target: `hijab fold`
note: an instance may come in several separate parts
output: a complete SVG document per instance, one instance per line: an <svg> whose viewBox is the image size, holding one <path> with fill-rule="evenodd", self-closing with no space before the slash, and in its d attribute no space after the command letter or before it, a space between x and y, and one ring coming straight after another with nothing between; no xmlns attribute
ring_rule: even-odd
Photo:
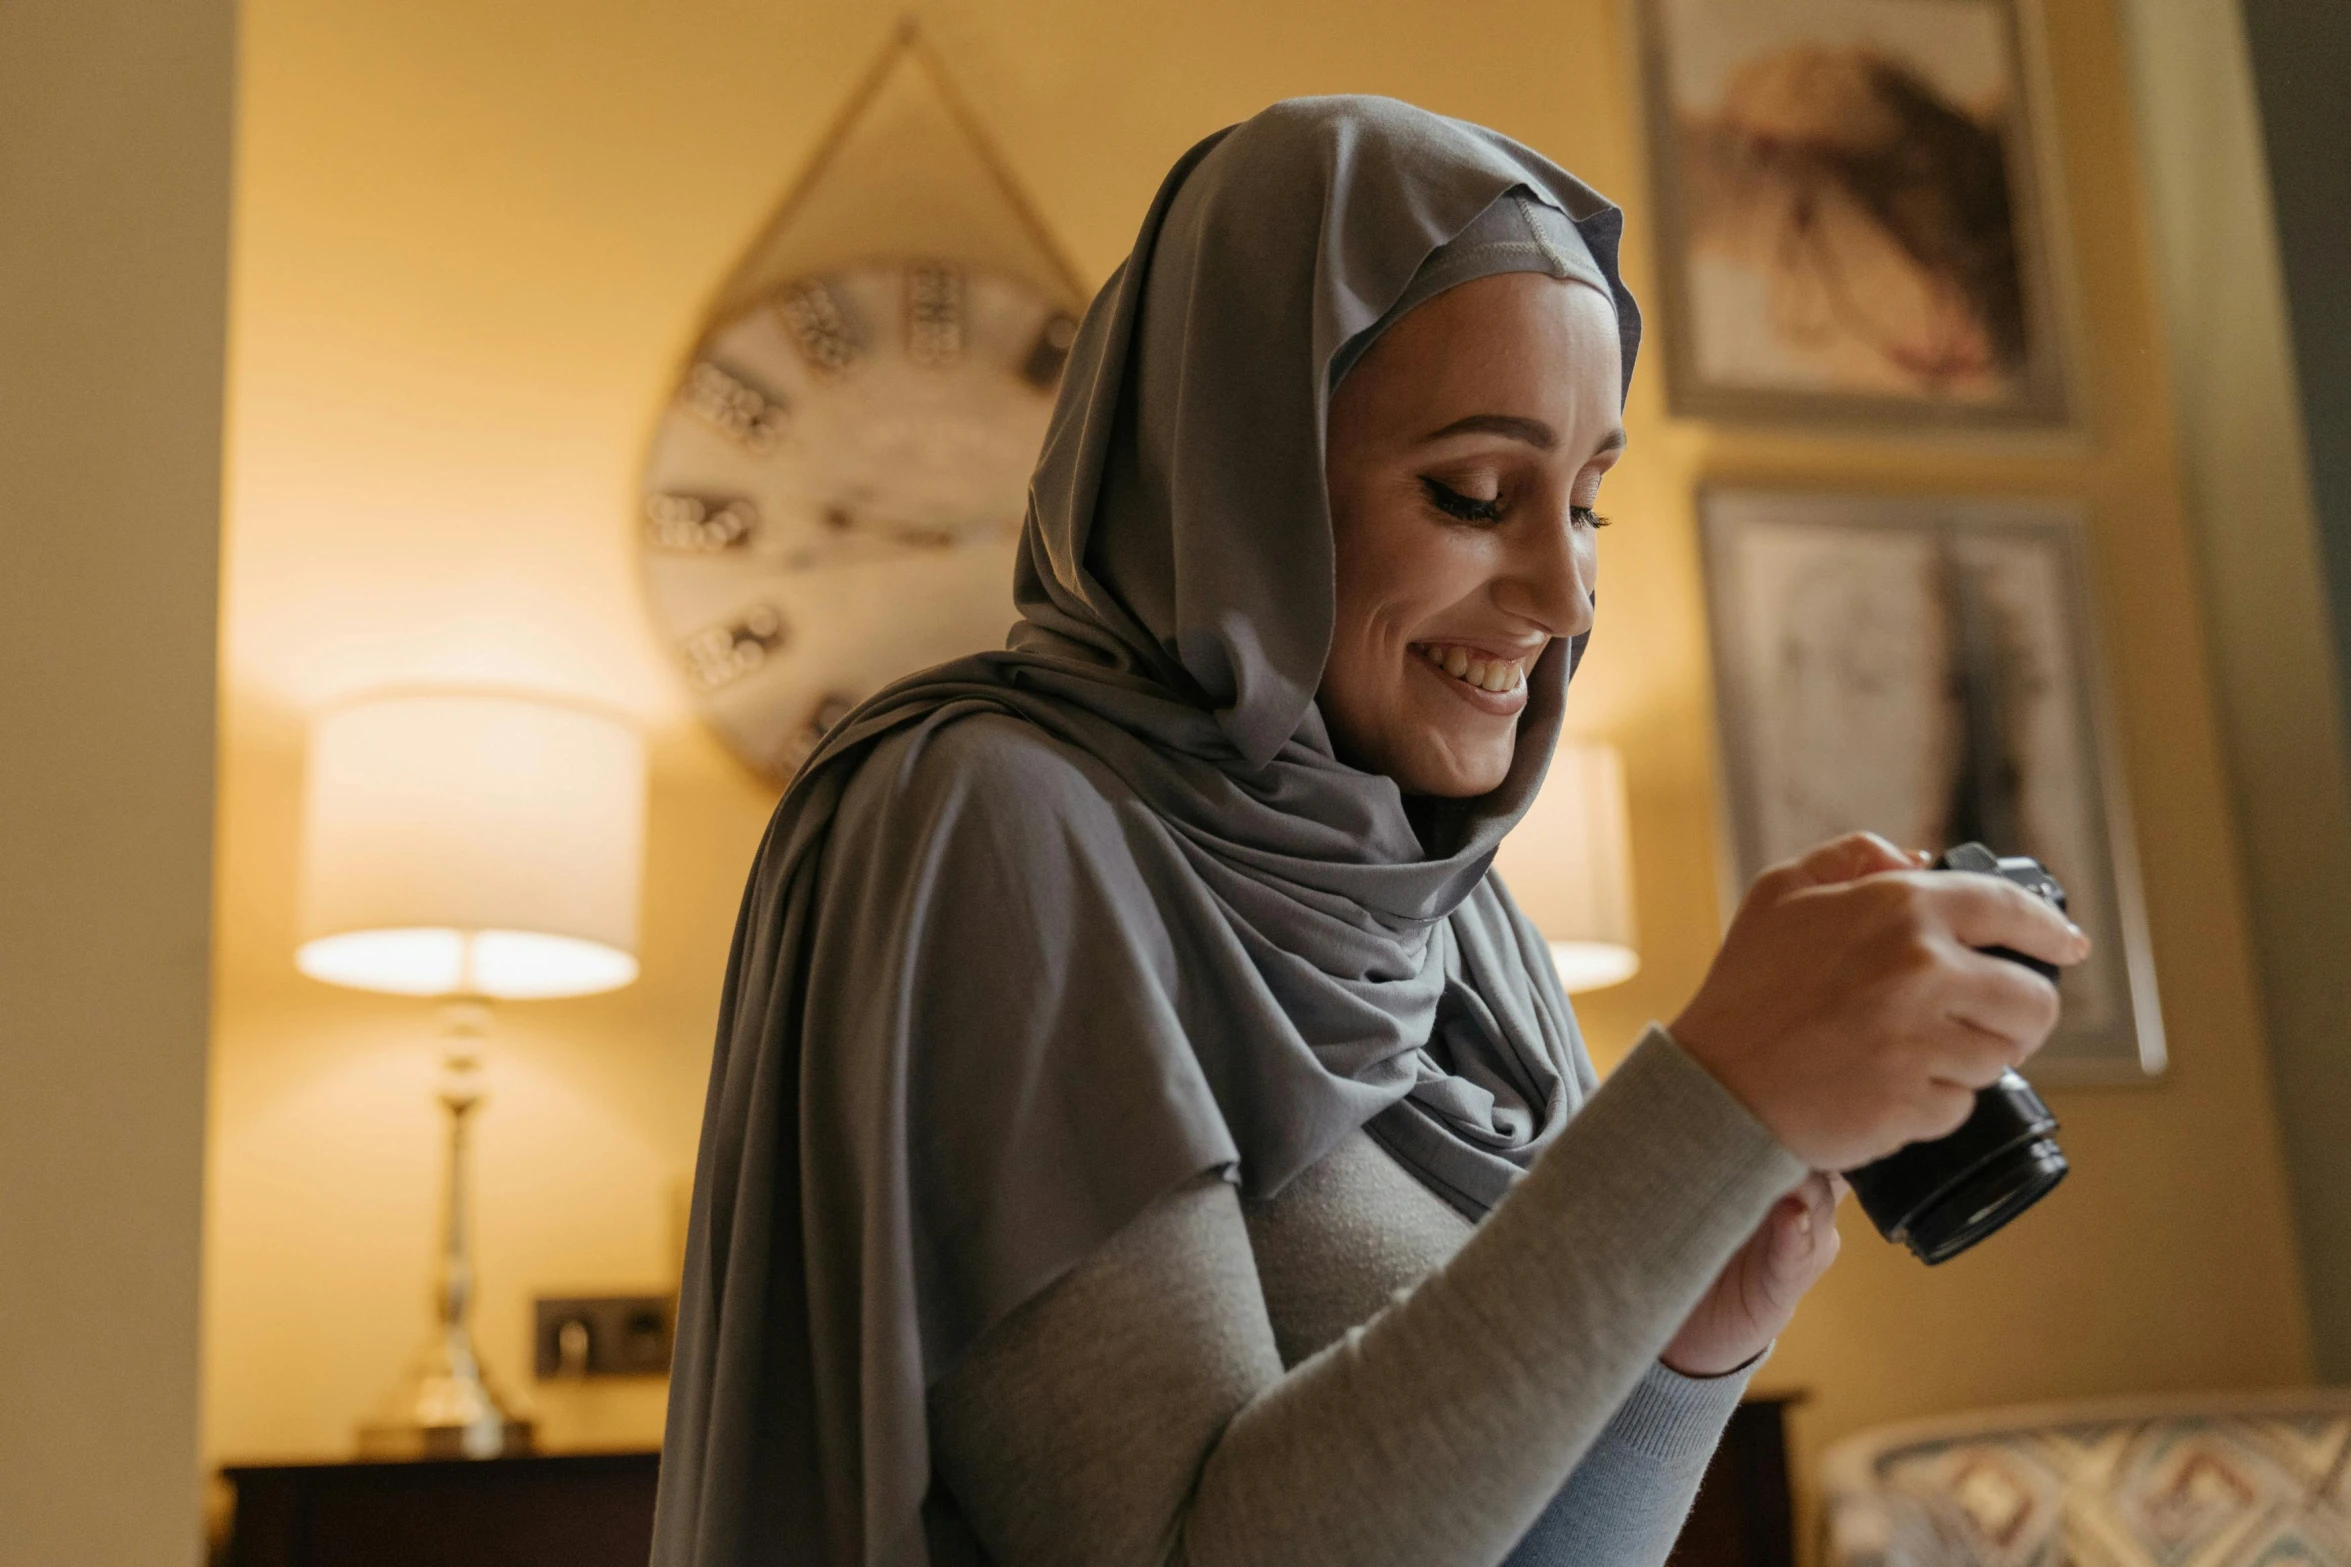
<svg viewBox="0 0 2351 1567"><path fill-rule="evenodd" d="M1292 99L1202 142L1179 160L1079 330L1029 497L1008 647L925 671L879 693L835 727L780 801L751 869L728 966L696 1177L655 1532L658 1567L863 1563L937 1567L980 1558L931 1484L926 1391L978 1336L1182 1180L1219 1169L1251 1193L1272 1193L1360 1127L1465 1215L1489 1210L1593 1088L1593 1076L1543 943L1489 872L1494 849L1540 788L1580 644L1554 643L1536 663L1508 777L1427 834L1392 781L1339 761L1313 702L1333 632L1333 548L1322 462L1329 392L1388 324L1443 289L1500 271L1538 271L1602 289L1615 305L1629 379L1640 320L1617 270L1618 211L1564 170L1496 133L1379 98Z"/></svg>

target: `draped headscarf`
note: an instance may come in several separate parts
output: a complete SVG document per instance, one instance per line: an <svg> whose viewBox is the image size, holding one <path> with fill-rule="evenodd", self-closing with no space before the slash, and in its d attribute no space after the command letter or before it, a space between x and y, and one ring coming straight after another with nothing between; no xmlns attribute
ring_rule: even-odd
<svg viewBox="0 0 2351 1567"><path fill-rule="evenodd" d="M1384 327L1435 292L1492 272L1530 270L1588 283L1613 301L1629 381L1640 319L1617 271L1620 213L1565 170L1497 133L1379 98L1288 100L1200 143L1179 160L1079 329L1029 497L1008 648L930 669L877 694L834 728L779 802L750 873L726 977L689 1229L656 1528L657 1567L940 1563L960 1554L924 1507L931 1481L925 1393L979 1335L1183 1180L1221 1169L1251 1194L1272 1193L1360 1127L1465 1215L1482 1216L1593 1088L1592 1073L1542 941L1488 872L1496 845L1535 795L1555 743L1577 644L1553 643L1534 664L1508 776L1487 796L1414 812L1394 782L1338 759L1314 701L1334 631L1333 538L1323 476L1329 392Z"/></svg>

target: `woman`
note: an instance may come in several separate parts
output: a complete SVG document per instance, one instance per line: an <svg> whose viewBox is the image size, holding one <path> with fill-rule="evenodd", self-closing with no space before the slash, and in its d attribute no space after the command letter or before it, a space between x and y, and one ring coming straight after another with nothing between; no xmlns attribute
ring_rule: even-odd
<svg viewBox="0 0 2351 1567"><path fill-rule="evenodd" d="M2044 1038L2056 1010L2052 987L1968 944L2078 959L2080 936L2004 882L1934 875L1876 840L1845 839L1759 881L1698 998L1598 1088L1541 941L1487 870L1495 846L1537 790L1591 617L1596 488L1614 458L1639 319L1616 271L1617 212L1567 173L1500 136L1380 99L1286 102L1192 150L1165 181L1130 258L1087 313L1033 486L1010 647L910 678L844 720L792 785L763 842L736 933L701 1155L657 1528L661 1564L812 1563L1611 1563L1661 1560L1744 1375L1834 1250L1830 1172L1958 1124L1970 1092Z"/></svg>

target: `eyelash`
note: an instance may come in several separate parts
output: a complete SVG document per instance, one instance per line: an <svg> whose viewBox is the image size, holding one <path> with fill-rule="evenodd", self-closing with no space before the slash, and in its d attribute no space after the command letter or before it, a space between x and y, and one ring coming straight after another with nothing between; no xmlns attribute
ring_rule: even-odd
<svg viewBox="0 0 2351 1567"><path fill-rule="evenodd" d="M1421 481L1431 502L1437 509L1456 520L1488 526L1502 519L1503 507L1499 496L1491 500L1481 500L1466 496L1437 480L1423 476ZM1572 507L1572 518L1596 529L1607 527L1611 520L1588 507Z"/></svg>

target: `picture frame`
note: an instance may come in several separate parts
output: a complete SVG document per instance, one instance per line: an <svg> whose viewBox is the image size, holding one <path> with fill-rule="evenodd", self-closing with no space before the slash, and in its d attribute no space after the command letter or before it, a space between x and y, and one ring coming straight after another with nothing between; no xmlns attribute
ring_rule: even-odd
<svg viewBox="0 0 2351 1567"><path fill-rule="evenodd" d="M2048 502L1708 488L1699 500L1721 773L1726 911L1760 871L1847 831L1874 830L1902 847L1942 850L1970 839L2042 861L2068 890L2069 913L2094 940L2091 959L2061 976L2065 1017L2029 1072L2037 1084L2130 1083L2161 1074L2167 1053L2126 793L2114 739L2077 510Z"/></svg>
<svg viewBox="0 0 2351 1567"><path fill-rule="evenodd" d="M1640 50L1664 314L1668 402L1674 414L1705 418L1898 430L2063 429L2074 421L2069 322L2053 216L2058 211L2032 0L1638 0Z"/></svg>

